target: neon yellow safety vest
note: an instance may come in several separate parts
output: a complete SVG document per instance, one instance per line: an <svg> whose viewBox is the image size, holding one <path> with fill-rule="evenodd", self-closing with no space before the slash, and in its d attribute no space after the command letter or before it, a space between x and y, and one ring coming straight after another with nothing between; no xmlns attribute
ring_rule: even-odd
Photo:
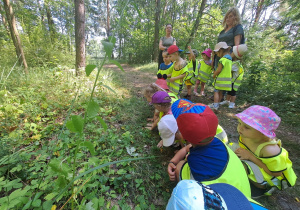
<svg viewBox="0 0 300 210"><path fill-rule="evenodd" d="M250 198L251 196L251 191L249 181L246 172L242 163L236 154L229 148L223 143L225 146L227 150L228 154L228 159L226 167L222 174L214 179L210 181L203 181L200 183L207 185L218 183L226 183L231 185L235 187L241 191L246 197ZM191 173L189 165L188 166L187 161L183 166L181 172L181 177L183 180L187 179L191 179Z"/></svg>
<svg viewBox="0 0 300 210"><path fill-rule="evenodd" d="M172 64L169 68L165 70L159 69L157 73L157 75L160 73L162 75L166 74L167 75L171 74L173 70L174 64ZM170 78L167 78L166 80L167 82L168 87L170 82L169 79Z"/></svg>
<svg viewBox="0 0 300 210"><path fill-rule="evenodd" d="M193 60L190 60L188 64L187 63L188 69L188 73L186 77L185 76L184 80L188 80L194 77L194 71L193 64ZM195 71L197 67L198 65L197 66L198 63L196 59L195 63L196 61L195 66L196 64L195 69Z"/></svg>
<svg viewBox="0 0 300 210"><path fill-rule="evenodd" d="M236 92L241 84L243 77L244 73L244 69L242 65L239 60L237 61L233 61L232 65L234 65L235 64L239 66L238 75L236 78L232 78L233 88Z"/></svg>
<svg viewBox="0 0 300 210"><path fill-rule="evenodd" d="M171 98L171 104L172 104L176 101L178 100L178 96L176 95L172 92L168 92L168 94Z"/></svg>
<svg viewBox="0 0 300 210"><path fill-rule="evenodd" d="M223 66L223 68L219 75L217 75L213 83L213 87L214 85L215 89L220 90L231 91L232 87L232 81L231 83L232 78L231 69L232 65L232 61L224 57L222 57L219 61Z"/></svg>
<svg viewBox="0 0 300 210"><path fill-rule="evenodd" d="M242 141L241 136L239 139L239 146L249 151L253 154L267 166L270 171L275 172L282 172L282 176L275 177L270 175L263 170L263 169L259 167L259 169L261 172L265 181L271 186L275 186L279 189L282 190L282 188L284 188L288 186L290 187L295 185L297 178L297 177L292 167L292 163L288 156L289 156L288 152L283 148L281 146L281 140L277 140L273 139L272 141L263 143L264 144L259 145L254 153L250 150L248 148ZM272 145L276 144L280 147L281 151L278 155L271 157L259 157L260 152L263 147L267 145ZM257 182L255 176L255 175L251 169L250 171L250 175L249 173L248 178L255 182ZM281 181L279 182L273 182L274 178L276 178ZM284 186L283 183L284 179L287 183L287 186Z"/></svg>
<svg viewBox="0 0 300 210"><path fill-rule="evenodd" d="M183 82L185 78L181 79L178 79L173 82L170 82L169 87L170 91L172 91L175 95L179 95L183 87ZM186 64L186 66L179 70L175 70L174 67L172 73L171 78L174 77L181 76L179 75L187 74L188 70L188 66Z"/></svg>
<svg viewBox="0 0 300 210"><path fill-rule="evenodd" d="M218 125L215 137L222 141L223 143L227 144L228 142L228 138L226 133L224 129L219 125Z"/></svg>
<svg viewBox="0 0 300 210"><path fill-rule="evenodd" d="M207 82L207 81L210 77L212 72L212 68L211 65L207 65L203 60L201 61L200 62L201 65L197 76L197 79L205 83Z"/></svg>

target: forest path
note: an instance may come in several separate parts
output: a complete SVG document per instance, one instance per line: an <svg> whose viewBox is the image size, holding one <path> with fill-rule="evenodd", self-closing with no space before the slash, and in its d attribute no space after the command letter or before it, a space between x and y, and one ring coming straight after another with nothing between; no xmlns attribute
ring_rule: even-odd
<svg viewBox="0 0 300 210"><path fill-rule="evenodd" d="M157 78L153 70L149 71L141 70L138 68L133 67L127 64L122 64L124 72L119 69L116 65L112 64L108 64L103 67L117 72L122 75L122 86L127 87L129 91L137 96L137 97L142 98L143 96L142 92L145 87L151 83L155 82ZM291 188L284 191L279 191L268 197L263 197L256 200L261 203L270 209L288 209L293 210L300 209L300 202L297 202L297 199L300 199L300 195L295 195L295 192ZM241 106L238 106L234 109L230 109L225 105L220 107L216 114L219 120L219 123L227 133L228 138L230 141L237 142L239 136L237 132L237 127L238 123L234 115L241 112L250 106L250 104L245 104ZM282 140L284 148L288 150L294 166L299 165L300 159L300 153L299 149L300 141L300 137L295 128L291 130L289 126L281 124L276 131L277 137ZM213 102L212 98L213 92L206 91L206 96L199 97L192 95L191 101L197 103L209 104ZM184 88L181 94L182 98L186 93L186 88ZM298 178L295 188L296 187L300 187L300 182ZM298 148L295 148L295 145L298 145Z"/></svg>

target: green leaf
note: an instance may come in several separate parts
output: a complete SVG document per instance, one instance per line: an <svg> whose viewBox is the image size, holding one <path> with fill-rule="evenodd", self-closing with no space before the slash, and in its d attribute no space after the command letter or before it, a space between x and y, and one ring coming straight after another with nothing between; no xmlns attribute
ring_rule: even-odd
<svg viewBox="0 0 300 210"><path fill-rule="evenodd" d="M12 200L16 198L20 199L18 198L22 197L27 193L28 189L24 189L26 188L22 189L18 189L12 192L9 196L9 200Z"/></svg>
<svg viewBox="0 0 300 210"><path fill-rule="evenodd" d="M87 65L85 68L86 76L89 76L91 73L96 67L96 65Z"/></svg>
<svg viewBox="0 0 300 210"><path fill-rule="evenodd" d="M94 102L96 101L91 100L88 105L87 109L87 113L88 117L92 118L96 116L98 113L100 107L99 107L98 103Z"/></svg>
<svg viewBox="0 0 300 210"><path fill-rule="evenodd" d="M39 207L41 205L41 201L42 200L38 199L34 201L33 200L32 205L34 207Z"/></svg>
<svg viewBox="0 0 300 210"><path fill-rule="evenodd" d="M113 89L108 86L104 84L102 84L100 85L105 87L114 93L117 94Z"/></svg>
<svg viewBox="0 0 300 210"><path fill-rule="evenodd" d="M99 197L98 201L99 203L98 202L99 207L103 207L105 203L105 201L104 197Z"/></svg>
<svg viewBox="0 0 300 210"><path fill-rule="evenodd" d="M109 39L109 42L113 43L114 46L116 42L116 38L113 36L109 36L108 41Z"/></svg>
<svg viewBox="0 0 300 210"><path fill-rule="evenodd" d="M110 59L109 61L116 65L117 66L124 72L125 72L123 68L118 61Z"/></svg>
<svg viewBox="0 0 300 210"><path fill-rule="evenodd" d="M99 116L97 116L97 118L101 124L105 131L106 129L107 131L107 127L108 127L104 120Z"/></svg>
<svg viewBox="0 0 300 210"><path fill-rule="evenodd" d="M72 117L71 115L71 120L66 123L66 126L70 131L75 132L82 133L83 131L84 120L79 116L77 115L73 115Z"/></svg>
<svg viewBox="0 0 300 210"><path fill-rule="evenodd" d="M63 170L68 168L65 167L66 164L63 164L60 160L56 159L53 159L49 164L49 165L53 171L63 175L67 177L68 175L68 174L67 170Z"/></svg>
<svg viewBox="0 0 300 210"><path fill-rule="evenodd" d="M87 147L91 154L94 155L95 155L95 150L94 146L91 142L87 141L86 141L82 143L82 146Z"/></svg>
<svg viewBox="0 0 300 210"><path fill-rule="evenodd" d="M141 13L140 14L140 10L137 5L133 2L132 3L132 4L137 12L138 12L140 19L143 19L143 17Z"/></svg>
<svg viewBox="0 0 300 210"><path fill-rule="evenodd" d="M43 209L51 209L52 206L54 202L52 200L48 200L48 201L43 202Z"/></svg>
<svg viewBox="0 0 300 210"><path fill-rule="evenodd" d="M48 201L50 200L58 194L55 192L51 192L53 193L48 194L44 199Z"/></svg>
<svg viewBox="0 0 300 210"><path fill-rule="evenodd" d="M102 40L104 41L101 41L103 46L104 46L104 49L108 57L110 57L112 53L114 45L113 43L106 41Z"/></svg>

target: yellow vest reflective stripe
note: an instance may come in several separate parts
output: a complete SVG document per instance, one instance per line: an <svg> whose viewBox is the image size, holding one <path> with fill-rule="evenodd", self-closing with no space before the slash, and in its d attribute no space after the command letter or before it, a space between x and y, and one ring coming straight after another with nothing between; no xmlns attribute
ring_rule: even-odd
<svg viewBox="0 0 300 210"><path fill-rule="evenodd" d="M212 72L212 68L209 64L208 66L203 60L199 62L201 63L201 65L198 73L197 78L198 79L203 82L206 83L210 76Z"/></svg>
<svg viewBox="0 0 300 210"><path fill-rule="evenodd" d="M182 89L182 86L184 79L187 77L185 76L186 77L182 79L178 79L173 82L170 82L169 87L170 91L171 91L177 95L179 95ZM186 64L186 66L179 70L177 70L173 69L171 77L172 79L172 77L176 77L184 74L188 72L188 67Z"/></svg>
<svg viewBox="0 0 300 210"><path fill-rule="evenodd" d="M167 74L171 74L174 66L174 64L172 64L168 69L164 70L159 69L157 73L158 76L159 73L163 75L164 74L169 75ZM168 87L170 83L169 78L168 77L166 80L167 82Z"/></svg>
<svg viewBox="0 0 300 210"><path fill-rule="evenodd" d="M224 129L219 125L218 125L215 137L222 141L223 143L227 144L228 142L228 138L226 133Z"/></svg>
<svg viewBox="0 0 300 210"><path fill-rule="evenodd" d="M232 65L237 64L239 67L238 77L236 78L232 78L233 88L236 92L241 84L243 77L244 73L244 69L241 63L239 62L241 61L233 61Z"/></svg>
<svg viewBox="0 0 300 210"><path fill-rule="evenodd" d="M207 185L218 183L226 183L231 185L235 187L241 191L246 197L250 198L251 196L251 191L249 181L246 172L242 163L235 153L223 143L225 146L227 150L228 154L228 159L226 167L222 174L218 177L217 177L210 181L203 181L200 183ZM190 168L187 162L182 166L181 173L181 179L185 180L186 179L191 179L191 173Z"/></svg>
<svg viewBox="0 0 300 210"><path fill-rule="evenodd" d="M219 62L220 63L223 65L223 68L219 75L217 75L213 83L213 86L218 90L222 90L231 91L232 87L232 81L231 83L232 77L231 71L232 61L224 57L222 57Z"/></svg>
<svg viewBox="0 0 300 210"><path fill-rule="evenodd" d="M292 163L288 156L289 156L288 152L282 147L281 146L281 140L276 140L274 139L270 142L263 143L263 145L259 145L257 149L254 153L248 149L248 148L242 141L241 136L239 139L239 146L249 151L253 154L261 161L266 165L270 166L268 167L270 171L277 172L282 171L282 176L275 177L270 175L263 170L263 169L259 167L260 172L261 172L264 179L270 186L275 186L281 190L281 189L285 187L286 186L282 186L283 180L285 180L286 181L288 186L294 186L296 183L297 177L292 167ZM258 156L262 148L267 145L273 145L271 144L276 144L280 147L281 151L278 155L272 157L268 157L264 158ZM250 175L249 173L248 178L255 182L257 182L255 175L251 169L250 171ZM280 182L280 183L272 181L276 178L281 181Z"/></svg>
<svg viewBox="0 0 300 210"><path fill-rule="evenodd" d="M188 80L194 77L193 61L194 60L190 60L190 61L187 66L188 68L188 73L186 77L185 76L184 80ZM196 63L195 70L197 67L197 60L195 61Z"/></svg>

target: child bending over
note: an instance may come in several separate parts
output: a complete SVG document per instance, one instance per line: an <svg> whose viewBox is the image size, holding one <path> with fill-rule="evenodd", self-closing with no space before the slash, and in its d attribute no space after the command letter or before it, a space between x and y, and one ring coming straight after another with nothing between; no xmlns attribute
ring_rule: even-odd
<svg viewBox="0 0 300 210"><path fill-rule="evenodd" d="M235 152L242 161L244 165L250 181L252 183L251 188L258 188L263 189L262 194L269 195L277 188L281 190L289 186L294 186L297 178L292 168L292 163L288 156L288 152L282 147L280 139L275 139L276 135L274 132L280 124L281 119L270 109L264 106L254 105L235 116L238 118L238 125L237 129L240 136L239 139L239 144L240 148L236 149Z"/></svg>
<svg viewBox="0 0 300 210"><path fill-rule="evenodd" d="M172 104L172 112L177 122L178 127L184 139L191 144L179 150L176 154L170 161L168 165L168 173L171 181L179 180L192 179L200 182L204 184L223 183L227 183L239 189L245 196L249 197L251 196L250 185L242 163L232 150L227 147L221 140L216 137L216 132L218 125L218 121L217 117L214 113L208 106L198 103L196 104L184 99L181 99Z"/></svg>

